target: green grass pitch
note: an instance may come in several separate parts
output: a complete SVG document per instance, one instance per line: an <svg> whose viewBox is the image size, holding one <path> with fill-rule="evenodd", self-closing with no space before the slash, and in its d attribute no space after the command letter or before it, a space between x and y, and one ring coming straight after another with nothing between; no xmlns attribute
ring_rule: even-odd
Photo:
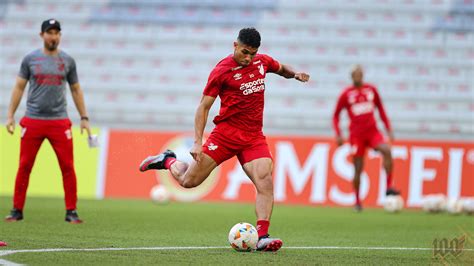
<svg viewBox="0 0 474 266"><path fill-rule="evenodd" d="M215 203L174 203L159 205L143 200L80 200L78 212L85 224L73 225L64 222L64 204L62 199L34 198L30 197L27 201L23 221L14 223L0 222L0 240L7 242L8 247L0 247L0 264L7 262L32 265L142 265L184 264L255 265L263 264L296 265L370 264L375 265L394 265L407 264L411 265L446 264L474 265L473 237L474 218L466 215L429 214L416 210L405 210L397 214L386 213L381 209L367 209L357 214L350 208L334 208L310 206L275 205L270 230L271 235L282 238L285 246L277 253L240 253L231 249L227 241L228 230L236 223L242 221L256 224L253 204ZM463 252L456 257L450 253L443 258L433 258L433 240L446 238L450 240L468 233ZM0 197L0 215L6 216L11 206L11 197ZM150 250L132 249L143 247L176 247L177 249ZM42 250L33 252L5 253L11 250ZM47 251L46 249L63 249L75 249L67 251ZM425 248L420 250L408 249L392 249L393 247L404 248ZM184 247L202 247L202 249L180 249ZM109 250L109 248L125 248L122 250Z"/></svg>

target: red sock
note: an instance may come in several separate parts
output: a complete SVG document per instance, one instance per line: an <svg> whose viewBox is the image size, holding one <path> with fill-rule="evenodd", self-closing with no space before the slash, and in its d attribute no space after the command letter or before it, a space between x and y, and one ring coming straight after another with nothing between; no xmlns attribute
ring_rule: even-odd
<svg viewBox="0 0 474 266"><path fill-rule="evenodd" d="M176 158L170 157L166 159L165 160L164 165L166 169L170 169L171 165L176 162Z"/></svg>
<svg viewBox="0 0 474 266"><path fill-rule="evenodd" d="M268 220L258 220L257 223L257 230L259 238L268 234L268 231L270 223Z"/></svg>
<svg viewBox="0 0 474 266"><path fill-rule="evenodd" d="M387 189L393 188L392 187L393 183L392 185L393 180L392 177L392 173L388 173L386 174L387 178Z"/></svg>

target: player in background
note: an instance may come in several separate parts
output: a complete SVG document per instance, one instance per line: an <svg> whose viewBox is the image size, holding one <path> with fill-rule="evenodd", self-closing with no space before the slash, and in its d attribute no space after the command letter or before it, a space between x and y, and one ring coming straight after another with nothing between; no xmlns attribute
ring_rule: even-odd
<svg viewBox="0 0 474 266"><path fill-rule="evenodd" d="M62 173L65 196L66 214L65 221L72 223L81 223L76 211L77 197L77 185L73 157L73 147L71 127L71 122L68 117L66 105L66 82L69 83L72 96L77 109L81 117L81 133L85 130L90 137L90 128L82 90L77 75L75 60L63 51L58 49L61 37L61 27L59 21L52 19L42 22L40 35L44 43L43 48L34 51L24 57L12 94L7 116L6 127L10 134L14 134L15 124L14 115L21 100L27 83L29 83L26 112L25 116L21 119L20 124L22 128L19 166L16 178L13 202L13 208L5 220L9 222L19 221L23 219L23 213L30 174L38 151L45 138L50 142L57 156Z"/></svg>
<svg viewBox="0 0 474 266"><path fill-rule="evenodd" d="M196 111L194 128L195 136L194 144L190 152L194 160L190 165L176 159L175 153L169 150L161 154L147 158L140 164L140 171L146 171L152 169L168 169L182 187L191 188L200 185L218 165L234 156L237 157L245 172L255 185L257 191L256 202L257 229L259 237L257 249L264 251L274 251L279 250L283 243L280 239L269 237L268 232L274 199L272 174L273 164L272 157L262 130L263 118L265 83L265 76L269 73L275 73L288 79L295 79L302 82L306 82L310 79L308 74L300 72L295 72L288 66L280 63L268 55L257 53L261 39L259 32L253 28L245 28L240 30L238 37L234 44L234 53L221 60L211 72L200 103ZM222 101L219 113L213 120L216 126L205 143L203 145L203 134L208 117L209 111L218 95Z"/></svg>
<svg viewBox="0 0 474 266"><path fill-rule="evenodd" d="M390 146L386 142L383 136L377 128L374 113L375 109L377 108L388 133L390 142L393 142L394 138L392 129L376 87L363 81L363 69L360 65L356 65L352 70L351 74L353 85L343 90L337 102L333 117L333 125L336 135L337 146L341 146L344 142L339 126L339 117L342 110L346 109L350 118L349 137L355 170L353 182L356 197L355 210L362 211L362 205L359 196L360 179L363 168L365 150L369 147L381 153L383 157L383 166L386 173L387 181L387 186L386 195L398 195L400 192L393 188L393 178L392 174L393 164Z"/></svg>

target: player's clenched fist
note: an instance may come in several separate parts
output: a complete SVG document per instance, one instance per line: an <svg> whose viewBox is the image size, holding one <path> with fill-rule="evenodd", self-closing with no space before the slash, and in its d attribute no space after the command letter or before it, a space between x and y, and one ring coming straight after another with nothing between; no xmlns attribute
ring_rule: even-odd
<svg viewBox="0 0 474 266"><path fill-rule="evenodd" d="M310 75L306 73L296 73L295 75L295 79L301 81L301 82L305 82L309 81L310 77Z"/></svg>

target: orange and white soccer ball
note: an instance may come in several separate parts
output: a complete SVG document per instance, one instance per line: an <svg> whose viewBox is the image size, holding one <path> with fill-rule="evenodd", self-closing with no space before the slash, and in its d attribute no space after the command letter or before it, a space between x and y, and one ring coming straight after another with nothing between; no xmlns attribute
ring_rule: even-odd
<svg viewBox="0 0 474 266"><path fill-rule="evenodd" d="M467 198L462 198L461 201L462 208L463 212L469 215L474 215L474 197L471 197Z"/></svg>
<svg viewBox="0 0 474 266"><path fill-rule="evenodd" d="M249 223L241 222L232 227L229 233L228 238L229 242L233 249L237 251L251 251L256 250L258 239L258 234L256 228Z"/></svg>

